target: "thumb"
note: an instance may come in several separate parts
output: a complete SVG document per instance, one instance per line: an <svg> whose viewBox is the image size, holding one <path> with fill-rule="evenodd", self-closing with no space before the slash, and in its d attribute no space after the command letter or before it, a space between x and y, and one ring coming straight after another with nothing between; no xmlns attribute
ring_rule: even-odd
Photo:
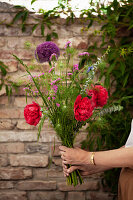
<svg viewBox="0 0 133 200"><path fill-rule="evenodd" d="M71 166L71 167L67 169L67 173L71 173L77 169L78 169L78 166Z"/></svg>

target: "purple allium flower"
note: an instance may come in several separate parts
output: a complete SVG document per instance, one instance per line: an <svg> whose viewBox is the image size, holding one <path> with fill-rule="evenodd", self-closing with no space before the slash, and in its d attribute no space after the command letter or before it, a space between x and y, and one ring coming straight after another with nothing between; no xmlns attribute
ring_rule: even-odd
<svg viewBox="0 0 133 200"><path fill-rule="evenodd" d="M48 97L48 101L49 100L52 98Z"/></svg>
<svg viewBox="0 0 133 200"><path fill-rule="evenodd" d="M54 67L50 68L51 69L47 72L49 73L54 69L56 68Z"/></svg>
<svg viewBox="0 0 133 200"><path fill-rule="evenodd" d="M93 65L89 67L88 68L87 73L89 73L91 69L92 70L93 69Z"/></svg>
<svg viewBox="0 0 133 200"><path fill-rule="evenodd" d="M75 64L73 68L73 72L78 71L79 70L78 65L79 64Z"/></svg>
<svg viewBox="0 0 133 200"><path fill-rule="evenodd" d="M60 54L60 51L56 44L50 41L48 41L43 43L39 45L38 45L35 51L35 57L37 61L41 63L45 62L49 62L50 60L50 56L55 53L57 57L58 58Z"/></svg>
<svg viewBox="0 0 133 200"><path fill-rule="evenodd" d="M55 97L52 97L53 100L55 100Z"/></svg>
<svg viewBox="0 0 133 200"><path fill-rule="evenodd" d="M89 56L89 53L87 52L82 52L84 53L80 53L79 56Z"/></svg>
<svg viewBox="0 0 133 200"><path fill-rule="evenodd" d="M69 41L67 41L65 45L65 48L72 46L70 44L72 43Z"/></svg>
<svg viewBox="0 0 133 200"><path fill-rule="evenodd" d="M60 104L58 103L55 104L57 105L55 106L60 107Z"/></svg>
<svg viewBox="0 0 133 200"><path fill-rule="evenodd" d="M54 54L51 54L50 59L50 61L57 61L58 59L56 53L52 53Z"/></svg>

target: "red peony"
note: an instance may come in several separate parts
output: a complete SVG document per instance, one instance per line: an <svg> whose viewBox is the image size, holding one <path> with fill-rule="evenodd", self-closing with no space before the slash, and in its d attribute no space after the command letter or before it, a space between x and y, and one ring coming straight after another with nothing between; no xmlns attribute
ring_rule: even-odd
<svg viewBox="0 0 133 200"><path fill-rule="evenodd" d="M37 103L33 102L32 103L32 104L27 105L24 109L24 115L25 119L28 124L36 126L39 122L40 120L40 118L42 114L40 110L40 107Z"/></svg>
<svg viewBox="0 0 133 200"><path fill-rule="evenodd" d="M93 107L89 98L87 97L85 97L82 99L81 95L78 95L74 104L74 109L75 119L79 121L85 121L90 117L91 117L93 109Z"/></svg>
<svg viewBox="0 0 133 200"><path fill-rule="evenodd" d="M92 96L91 101L93 107L103 107L106 103L107 105L108 94L107 89L100 85L95 85L90 91L89 89L88 95L91 96Z"/></svg>

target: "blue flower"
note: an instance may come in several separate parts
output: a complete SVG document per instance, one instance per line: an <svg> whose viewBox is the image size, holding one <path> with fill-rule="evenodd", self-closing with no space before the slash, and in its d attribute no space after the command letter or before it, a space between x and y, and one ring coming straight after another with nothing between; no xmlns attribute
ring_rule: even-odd
<svg viewBox="0 0 133 200"><path fill-rule="evenodd" d="M89 67L88 68L87 73L88 73L93 69L93 65Z"/></svg>

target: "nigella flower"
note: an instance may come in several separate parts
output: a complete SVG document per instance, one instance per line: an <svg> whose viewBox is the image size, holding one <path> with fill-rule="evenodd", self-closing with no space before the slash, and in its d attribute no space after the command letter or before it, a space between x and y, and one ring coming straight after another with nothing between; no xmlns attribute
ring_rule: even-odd
<svg viewBox="0 0 133 200"><path fill-rule="evenodd" d="M54 52L52 55L51 53L50 60L51 61L57 61L58 59L56 54Z"/></svg>
<svg viewBox="0 0 133 200"><path fill-rule="evenodd" d="M61 78L59 78L51 82L51 85L55 84L57 81L61 80Z"/></svg>
<svg viewBox="0 0 133 200"><path fill-rule="evenodd" d="M56 54L57 58L59 57L60 53L60 51L57 45L54 43L50 41L48 41L43 43L39 45L38 45L35 51L35 57L37 61L41 63L45 62L49 62L50 60L50 58L52 54Z"/></svg>
<svg viewBox="0 0 133 200"><path fill-rule="evenodd" d="M72 43L69 41L67 41L65 45L65 48L67 48L71 46L70 44Z"/></svg>
<svg viewBox="0 0 133 200"><path fill-rule="evenodd" d="M73 72L78 71L79 70L78 65L79 64L75 64L73 68Z"/></svg>
<svg viewBox="0 0 133 200"><path fill-rule="evenodd" d="M60 107L60 104L58 103L55 104L57 105L55 106Z"/></svg>
<svg viewBox="0 0 133 200"><path fill-rule="evenodd" d="M88 52L84 52L79 54L80 58L82 56L89 56L89 53Z"/></svg>
<svg viewBox="0 0 133 200"><path fill-rule="evenodd" d="M89 67L88 68L87 73L88 73L94 68L93 65Z"/></svg>
<svg viewBox="0 0 133 200"><path fill-rule="evenodd" d="M57 85L53 85L53 88L51 89L53 89L55 93L57 93L58 87Z"/></svg>
<svg viewBox="0 0 133 200"><path fill-rule="evenodd" d="M68 76L71 76L73 74L71 73L67 73Z"/></svg>
<svg viewBox="0 0 133 200"><path fill-rule="evenodd" d="M50 73L53 69L54 71L55 67L54 67L50 68L51 69L47 72Z"/></svg>

